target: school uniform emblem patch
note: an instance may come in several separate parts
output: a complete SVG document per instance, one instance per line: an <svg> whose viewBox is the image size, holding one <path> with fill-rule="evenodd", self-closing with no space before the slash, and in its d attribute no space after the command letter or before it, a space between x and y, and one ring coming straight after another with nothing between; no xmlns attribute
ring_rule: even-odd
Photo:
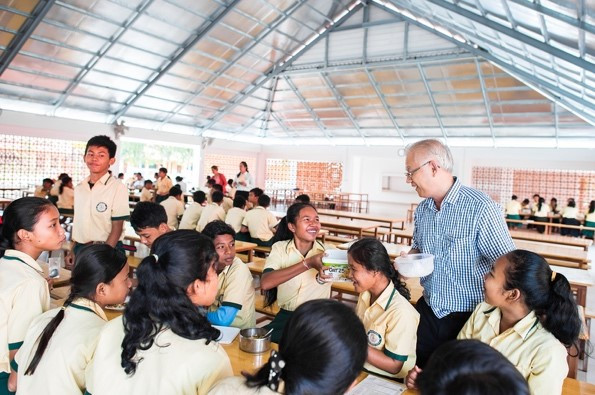
<svg viewBox="0 0 595 395"><path fill-rule="evenodd" d="M96 209L99 212L104 212L106 211L108 207L106 203L102 202L101 202L97 204Z"/></svg>
<svg viewBox="0 0 595 395"><path fill-rule="evenodd" d="M380 345L382 340L382 336L378 333L376 331L370 330L367 332L368 342L371 346L376 346Z"/></svg>

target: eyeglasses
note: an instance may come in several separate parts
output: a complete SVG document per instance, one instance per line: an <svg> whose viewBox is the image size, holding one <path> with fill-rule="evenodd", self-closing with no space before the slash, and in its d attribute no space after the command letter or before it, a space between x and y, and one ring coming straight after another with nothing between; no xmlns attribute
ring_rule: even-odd
<svg viewBox="0 0 595 395"><path fill-rule="evenodd" d="M405 172L406 179L411 179L414 174L419 170L426 165L431 162L431 160L424 163L418 167L413 170L409 172Z"/></svg>

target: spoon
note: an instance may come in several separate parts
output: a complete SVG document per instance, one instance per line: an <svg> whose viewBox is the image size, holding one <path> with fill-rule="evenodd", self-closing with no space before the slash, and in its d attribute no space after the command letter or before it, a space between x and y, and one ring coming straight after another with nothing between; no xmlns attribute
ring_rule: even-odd
<svg viewBox="0 0 595 395"><path fill-rule="evenodd" d="M259 335L254 338L259 339L260 339L268 337L272 332L274 328L271 328L267 333L263 335Z"/></svg>

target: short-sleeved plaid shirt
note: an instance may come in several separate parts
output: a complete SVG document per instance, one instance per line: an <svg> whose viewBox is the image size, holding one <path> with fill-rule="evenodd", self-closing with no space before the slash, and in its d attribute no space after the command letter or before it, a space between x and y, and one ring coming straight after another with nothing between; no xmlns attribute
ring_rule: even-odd
<svg viewBox="0 0 595 395"><path fill-rule="evenodd" d="M433 198L428 198L421 202L415 212L415 224L412 248L435 256L433 273L421 279L421 283L424 289L424 298L438 318L442 318L453 312L463 312L472 311L478 303L483 302L483 279L497 258L515 248L505 223L502 210L499 205L482 192L462 185L455 176L454 183L443 200L440 211L437 209Z"/></svg>

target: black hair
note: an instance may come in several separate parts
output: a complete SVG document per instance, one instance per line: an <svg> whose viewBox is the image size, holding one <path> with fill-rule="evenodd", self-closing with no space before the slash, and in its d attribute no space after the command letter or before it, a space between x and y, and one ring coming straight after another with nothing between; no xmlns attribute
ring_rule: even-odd
<svg viewBox="0 0 595 395"><path fill-rule="evenodd" d="M214 220L216 221L209 222L205 227L201 233L213 240L218 236L223 235L230 235L235 238L236 233L232 227L223 221L219 220Z"/></svg>
<svg viewBox="0 0 595 395"><path fill-rule="evenodd" d="M211 186L211 187L215 187L213 186L218 185L215 180L215 179L211 177L207 180L207 184Z"/></svg>
<svg viewBox="0 0 595 395"><path fill-rule="evenodd" d="M67 173L61 173L58 177L59 180L63 180L61 179L65 177L65 176L69 176L68 175Z"/></svg>
<svg viewBox="0 0 595 395"><path fill-rule="evenodd" d="M258 197L264 193L264 191L260 188L256 187L252 189L248 192L252 192L255 197Z"/></svg>
<svg viewBox="0 0 595 395"><path fill-rule="evenodd" d="M420 395L448 395L452 394L465 395L529 395L530 391L527 382L516 367L502 354L490 346L478 340L452 340L443 344L435 350L425 367L416 380Z"/></svg>
<svg viewBox="0 0 595 395"><path fill-rule="evenodd" d="M202 191L198 190L193 193L193 200L198 203L201 204L206 200L206 195L204 191Z"/></svg>
<svg viewBox="0 0 595 395"><path fill-rule="evenodd" d="M295 202L308 203L310 203L310 197L306 194L300 194L295 198Z"/></svg>
<svg viewBox="0 0 595 395"><path fill-rule="evenodd" d="M169 192L169 196L178 196L182 194L182 191L180 187L176 185L171 188L170 188Z"/></svg>
<svg viewBox="0 0 595 395"><path fill-rule="evenodd" d="M217 170L218 172L218 166L214 165L212 165L211 168L213 170Z"/></svg>
<svg viewBox="0 0 595 395"><path fill-rule="evenodd" d="M238 195L234 197L233 203L233 207L242 208L244 208L246 204L246 199L242 196Z"/></svg>
<svg viewBox="0 0 595 395"><path fill-rule="evenodd" d="M77 298L85 298L93 301L98 283L103 283L108 284L117 276L124 267L127 261L126 256L107 244L95 244L83 247L77 254L75 258L75 265L72 271L70 282L71 289L68 297L64 303L64 307L68 306ZM55 331L63 319L65 313L63 309L60 309L57 314L46 326L40 336L38 345L31 361L24 375L30 375L34 373Z"/></svg>
<svg viewBox="0 0 595 395"><path fill-rule="evenodd" d="M512 195L512 200L517 200L517 195L512 194L514 195Z"/></svg>
<svg viewBox="0 0 595 395"><path fill-rule="evenodd" d="M362 370L367 354L367 339L364 327L354 311L343 303L329 299L319 299L303 303L294 312L285 326L279 345L279 354L285 364L281 371L280 379L285 382L285 394L344 394ZM253 388L267 386L271 367L270 360L253 375L246 374L247 386Z"/></svg>
<svg viewBox="0 0 595 395"><path fill-rule="evenodd" d="M73 180L68 176L66 176L62 178L61 184L59 188L59 194L62 194L64 189L66 185L67 184Z"/></svg>
<svg viewBox="0 0 595 395"><path fill-rule="evenodd" d="M152 180L148 179L144 181L144 184L145 188L148 184L152 184L153 183Z"/></svg>
<svg viewBox="0 0 595 395"><path fill-rule="evenodd" d="M233 185L234 180L232 179L228 179L227 182L228 185L231 186Z"/></svg>
<svg viewBox="0 0 595 395"><path fill-rule="evenodd" d="M525 198L522 202L522 204L526 205L530 203L529 199L527 198Z"/></svg>
<svg viewBox="0 0 595 395"><path fill-rule="evenodd" d="M269 207L270 203L271 200L269 196L265 194L263 194L258 197L258 205L265 208Z"/></svg>
<svg viewBox="0 0 595 395"><path fill-rule="evenodd" d="M167 215L164 207L159 204L152 202L138 202L130 216L130 223L134 230L138 232L146 228L158 228L161 223L167 224Z"/></svg>
<svg viewBox="0 0 595 395"><path fill-rule="evenodd" d="M118 178L123 177L124 177L124 173L119 173L118 176Z"/></svg>
<svg viewBox="0 0 595 395"><path fill-rule="evenodd" d="M540 197L540 195L539 194L535 194L534 193L533 198L536 197Z"/></svg>
<svg viewBox="0 0 595 395"><path fill-rule="evenodd" d="M15 200L9 204L3 212L0 241L0 257L2 257L7 249L14 249L19 242L17 232L22 229L32 232L42 214L54 206L49 200L36 197L23 197Z"/></svg>
<svg viewBox="0 0 595 395"><path fill-rule="evenodd" d="M542 206L545 202L545 199L543 197L539 197L537 207L539 212L541 210Z"/></svg>
<svg viewBox="0 0 595 395"><path fill-rule="evenodd" d="M246 162L245 161L241 161L240 164L243 164L246 169L246 172L248 172L248 166ZM241 172L238 172L237 175L238 178L241 174Z"/></svg>
<svg viewBox="0 0 595 395"><path fill-rule="evenodd" d="M591 200L589 206L588 213L592 213L595 212L595 200Z"/></svg>
<svg viewBox="0 0 595 395"><path fill-rule="evenodd" d="M215 190L212 194L211 198L213 202L218 203L222 202L223 200L224 195L223 194L221 191Z"/></svg>
<svg viewBox="0 0 595 395"><path fill-rule="evenodd" d="M164 172L166 175L167 173L168 172L166 168L162 167L157 171L162 172Z"/></svg>
<svg viewBox="0 0 595 395"><path fill-rule="evenodd" d="M573 200L569 200L567 206L570 207L576 207L576 202Z"/></svg>
<svg viewBox="0 0 595 395"><path fill-rule="evenodd" d="M103 147L107 149L109 154L110 159L115 157L116 153L117 147L114 141L109 137L105 135L99 135L93 137L89 139L85 148L85 155L87 152L90 146Z"/></svg>
<svg viewBox="0 0 595 395"><path fill-rule="evenodd" d="M42 184L45 183L49 183L53 185L54 183L54 181L52 179L48 178L44 178L42 182Z"/></svg>
<svg viewBox="0 0 595 395"><path fill-rule="evenodd" d="M515 250L504 255L508 262L505 272L505 278L504 290L518 289L526 306L535 313L544 328L554 335L559 341L567 347L572 346L577 341L581 328L581 322L578 315L577 305L573 297L569 282L564 275L558 272L552 280L552 271L546 260L536 253L524 250Z"/></svg>
<svg viewBox="0 0 595 395"><path fill-rule="evenodd" d="M131 296L123 317L125 335L122 342L121 365L128 375L133 375L141 358L137 358L137 351L148 350L153 346L156 336L163 328L167 328L180 337L191 340L205 339L207 344L219 337L220 331L211 326L203 312L187 296L187 287L196 280L205 281L209 271L218 259L212 240L194 230L177 230L165 234L157 238L151 249L151 255L143 259L137 270L138 286ZM157 345L161 347L168 345Z"/></svg>
<svg viewBox="0 0 595 395"><path fill-rule="evenodd" d="M369 271L381 273L394 284L395 289L404 297L409 300L411 296L405 282L401 281L398 271L394 267L385 247L377 238L366 237L357 241L349 247L348 252L352 259Z"/></svg>
<svg viewBox="0 0 595 395"><path fill-rule="evenodd" d="M290 240L294 238L294 233L288 228L288 222L295 225L300 213L303 208L310 207L316 211L315 207L307 203L294 203L287 209L287 215L280 220L277 226L277 229L273 237L272 242L273 244L280 241ZM265 306L271 306L277 299L277 287L264 291L265 301Z"/></svg>
<svg viewBox="0 0 595 395"><path fill-rule="evenodd" d="M183 177L179 176L177 176L176 175L175 180L179 182L183 180Z"/></svg>
<svg viewBox="0 0 595 395"><path fill-rule="evenodd" d="M212 187L214 190L221 191L222 193L223 189L222 185L218 184L216 184L216 183L212 185Z"/></svg>

